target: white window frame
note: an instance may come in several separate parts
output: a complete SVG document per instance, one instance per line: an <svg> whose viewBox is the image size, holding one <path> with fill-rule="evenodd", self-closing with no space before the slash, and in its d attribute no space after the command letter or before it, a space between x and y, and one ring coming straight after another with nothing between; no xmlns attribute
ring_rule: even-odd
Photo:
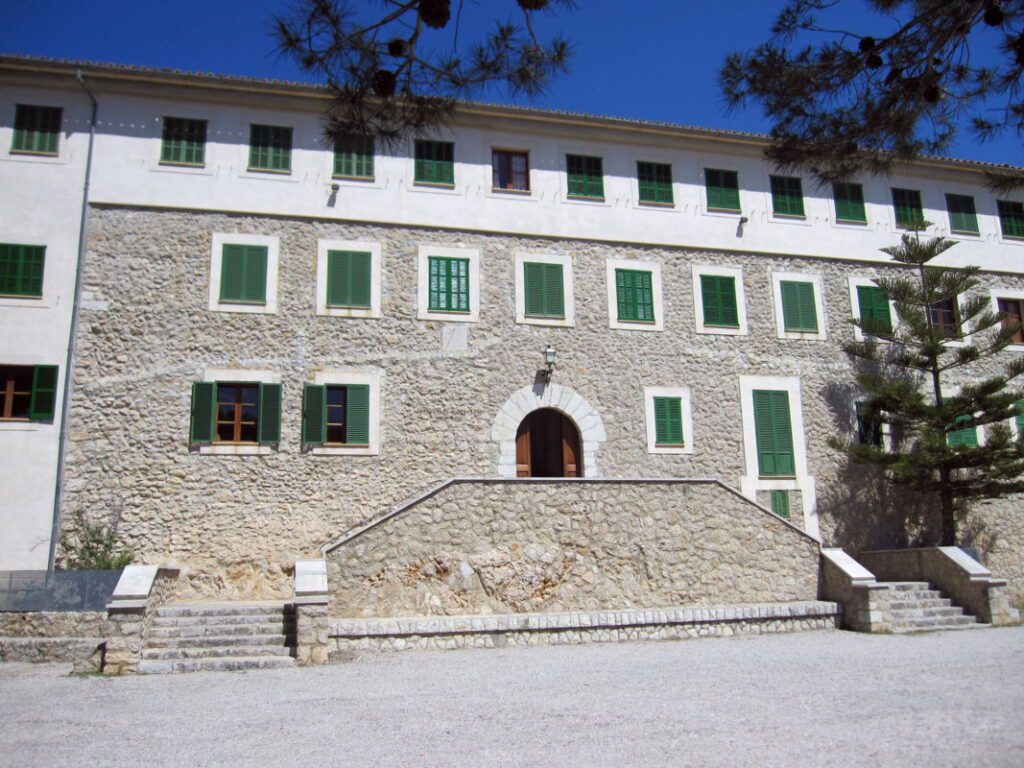
<svg viewBox="0 0 1024 768"><path fill-rule="evenodd" d="M264 314L276 314L278 306L278 295L279 238L276 236L230 233L212 233L211 264L208 309L212 311L239 313ZM229 244L263 246L267 248L267 273L266 300L263 305L237 304L220 301L220 288L223 246Z"/></svg>
<svg viewBox="0 0 1024 768"><path fill-rule="evenodd" d="M851 276L849 280L849 289L852 317L857 320L861 320L861 311L859 306L858 287L878 287L877 282L870 278ZM895 302L890 299L889 304L891 322L894 332L898 326L898 318L895 306ZM865 341L868 337L864 333L861 327L854 325L854 335L856 341ZM884 340L871 337L880 343L889 343Z"/></svg>
<svg viewBox="0 0 1024 768"><path fill-rule="evenodd" d="M644 387L644 400L647 443L647 450L648 454L688 455L694 452L694 440L691 405L691 396L689 387ZM679 398L681 402L681 414L684 442L683 446L658 446L657 441L654 405L654 397L662 397Z"/></svg>
<svg viewBox="0 0 1024 768"><path fill-rule="evenodd" d="M824 309L822 283L821 275L816 273L772 272L773 305L774 309L777 335L779 339L825 340L827 336L827 323ZM781 285L782 281L809 282L813 284L815 308L818 324L818 332L787 331L785 327L781 291Z"/></svg>
<svg viewBox="0 0 1024 768"><path fill-rule="evenodd" d="M742 268L736 267L722 267L707 265L693 265L692 272L693 291L696 323L696 330L698 334L705 334L739 336L748 336L748 329ZM733 277L737 302L738 328L732 328L716 326L709 326L705 324L702 292L701 285L701 276L714 276Z"/></svg>
<svg viewBox="0 0 1024 768"><path fill-rule="evenodd" d="M418 250L417 318L421 320L432 320L446 322L475 322L479 321L480 299L480 251L476 249L456 247L421 245ZM429 311L429 260L431 256L469 259L469 289L470 309L468 313Z"/></svg>
<svg viewBox="0 0 1024 768"><path fill-rule="evenodd" d="M318 240L317 251L316 315L324 316L372 319L381 318L381 244L361 241ZM371 257L371 287L369 308L339 307L327 307L328 251L346 251L369 252Z"/></svg>
<svg viewBox="0 0 1024 768"><path fill-rule="evenodd" d="M380 398L382 374L379 370L351 369L326 369L315 373L313 383L317 385L369 385L369 433L367 446L314 446L309 449L310 454L316 456L371 456L380 454Z"/></svg>
<svg viewBox="0 0 1024 768"><path fill-rule="evenodd" d="M573 327L575 323L573 268L571 255L542 252L518 251L514 253L514 275L516 323L521 324L555 327ZM563 301L565 313L565 318L527 316L525 310L525 286L524 267L525 263L557 264L562 266L563 282Z"/></svg>
<svg viewBox="0 0 1024 768"><path fill-rule="evenodd" d="M816 539L820 539L819 521L816 506L816 489L815 480L808 472L806 445L799 377L739 376L741 412L746 475L741 477L741 493L756 503L758 491L783 490L796 491L801 494L804 532ZM759 471L753 401L754 390L784 391L788 393L793 443L795 476L786 478L761 477Z"/></svg>
<svg viewBox="0 0 1024 768"><path fill-rule="evenodd" d="M998 299L1004 299L1020 301L1024 310L1024 290L1010 290L994 288L990 290L991 308L994 313L998 313ZM1024 344L1018 344L1012 343L1005 348L1008 350L1018 352L1024 352Z"/></svg>
<svg viewBox="0 0 1024 768"><path fill-rule="evenodd" d="M209 367L204 370L202 381L215 383L222 382L233 382L259 384L281 384L281 374L265 369L257 370ZM249 445L215 444L200 445L198 450L201 455L222 455L235 456L258 455L271 455L277 452L276 448L266 445Z"/></svg>
<svg viewBox="0 0 1024 768"><path fill-rule="evenodd" d="M660 263L627 259L607 259L606 263L606 286L609 328L614 329L648 332L663 332L664 310L662 299L662 288ZM654 323L619 321L615 273L617 269L647 271L651 272L652 298L654 305Z"/></svg>

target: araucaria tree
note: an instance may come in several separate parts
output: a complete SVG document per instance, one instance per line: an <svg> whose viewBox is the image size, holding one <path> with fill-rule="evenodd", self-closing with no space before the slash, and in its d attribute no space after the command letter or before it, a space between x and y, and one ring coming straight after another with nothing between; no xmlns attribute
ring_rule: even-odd
<svg viewBox="0 0 1024 768"><path fill-rule="evenodd" d="M856 380L865 397L858 407L859 439L851 444L833 440L833 447L846 451L854 461L883 466L890 480L936 499L941 509L941 545L956 546L958 525L973 500L990 499L1024 491L1024 445L1010 426L1020 414L1018 402L1024 399L1024 391L1015 381L1024 371L1024 358L1016 355L1004 362L995 358L1022 331L1019 324L992 310L989 297L972 292L978 284L976 267L950 269L931 265L932 260L956 243L942 238L924 239L918 234L904 234L901 246L884 249L897 262L913 269L907 276L877 280L879 291L867 305L873 309L854 323L863 331L864 340L846 344L846 352L858 363ZM890 320L887 299L895 303L896 320Z"/></svg>

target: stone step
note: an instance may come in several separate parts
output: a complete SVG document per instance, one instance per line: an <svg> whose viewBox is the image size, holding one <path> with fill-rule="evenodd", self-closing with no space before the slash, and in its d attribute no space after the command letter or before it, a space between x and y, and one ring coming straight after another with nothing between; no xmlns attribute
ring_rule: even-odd
<svg viewBox="0 0 1024 768"><path fill-rule="evenodd" d="M984 623L969 623L967 624L940 625L929 627L900 627L894 626L892 630L892 634L909 634L936 631L958 631L990 628L993 625Z"/></svg>
<svg viewBox="0 0 1024 768"><path fill-rule="evenodd" d="M226 615L222 614L191 616L163 616L157 615L152 622L152 627L178 627L200 625L261 624L272 624L276 626L285 626L293 622L291 617L284 616L280 613L268 613L266 614L254 614Z"/></svg>
<svg viewBox="0 0 1024 768"><path fill-rule="evenodd" d="M272 624L263 624L259 623L247 624L204 624L181 626L155 626L150 629L149 637L153 639L160 638L197 638L213 636L246 635L281 635L285 634L283 626Z"/></svg>
<svg viewBox="0 0 1024 768"><path fill-rule="evenodd" d="M964 615L962 607L949 606L947 607L917 608L905 609L893 609L891 613L893 620L915 618L946 617L960 616Z"/></svg>
<svg viewBox="0 0 1024 768"><path fill-rule="evenodd" d="M283 657L291 655L291 649L282 645L240 645L232 646L161 648L148 648L143 651L142 658L149 660L198 659L207 658L236 657L266 657L270 656Z"/></svg>
<svg viewBox="0 0 1024 768"><path fill-rule="evenodd" d="M141 674L163 674L179 672L218 671L234 671L260 669L290 668L295 666L295 661L292 657L264 656L245 656L241 657L233 657L194 659L162 660L144 660L140 662L137 671Z"/></svg>
<svg viewBox="0 0 1024 768"><path fill-rule="evenodd" d="M286 646L287 638L284 634L279 634L253 635L238 634L234 635L214 635L199 637L150 637L147 648L209 648L229 646Z"/></svg>
<svg viewBox="0 0 1024 768"><path fill-rule="evenodd" d="M188 617L211 616L273 615L284 615L284 604L280 602L272 602L261 601L257 602L219 602L173 603L157 608L157 617Z"/></svg>
<svg viewBox="0 0 1024 768"><path fill-rule="evenodd" d="M878 595L879 599L885 601L901 601L922 600L943 599L945 594L937 590L902 590L888 592L880 591Z"/></svg>
<svg viewBox="0 0 1024 768"><path fill-rule="evenodd" d="M943 628L961 625L967 625L976 624L976 618L972 616L962 615L957 616L923 617L898 619L894 617L892 623L893 629Z"/></svg>
<svg viewBox="0 0 1024 768"><path fill-rule="evenodd" d="M887 601L888 607L892 610L924 609L948 607L952 607L952 601L948 598L925 598L927 599L909 600L891 600Z"/></svg>
<svg viewBox="0 0 1024 768"><path fill-rule="evenodd" d="M905 581L898 581L896 582L878 582L882 585L894 591L914 591L931 590L931 585L927 582Z"/></svg>

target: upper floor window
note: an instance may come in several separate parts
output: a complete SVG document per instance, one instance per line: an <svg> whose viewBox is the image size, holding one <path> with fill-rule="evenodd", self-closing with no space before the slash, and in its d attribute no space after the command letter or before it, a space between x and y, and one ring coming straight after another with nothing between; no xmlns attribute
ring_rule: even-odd
<svg viewBox="0 0 1024 768"><path fill-rule="evenodd" d="M707 202L707 209L713 211L740 212L740 203L738 183L738 175L736 171L706 168L704 171L705 175Z"/></svg>
<svg viewBox="0 0 1024 768"><path fill-rule="evenodd" d="M701 274L700 279L700 285L704 326L711 326L733 328L740 328L736 289L736 277L731 275Z"/></svg>
<svg viewBox="0 0 1024 768"><path fill-rule="evenodd" d="M604 199L603 176L603 163L602 158L598 157L575 155L567 155L568 195L572 197L577 197L597 199Z"/></svg>
<svg viewBox="0 0 1024 768"><path fill-rule="evenodd" d="M334 145L334 159L333 176L341 178L367 179L372 180L374 176L374 158L375 148L373 136L348 134L336 137Z"/></svg>
<svg viewBox="0 0 1024 768"><path fill-rule="evenodd" d="M524 312L525 317L537 317L561 319L565 317L565 308L563 263L523 262Z"/></svg>
<svg viewBox="0 0 1024 768"><path fill-rule="evenodd" d="M920 192L916 190L896 188L892 188L892 195L895 215L896 227L906 229L917 229L923 227L924 217Z"/></svg>
<svg viewBox="0 0 1024 768"><path fill-rule="evenodd" d="M856 291L862 333L867 335L892 333L892 322L889 299L884 290L880 287L868 285L858 285Z"/></svg>
<svg viewBox="0 0 1024 768"><path fill-rule="evenodd" d="M951 299L943 299L930 305L929 314L933 327L945 336L952 337L959 335L960 327L958 312L955 300Z"/></svg>
<svg viewBox="0 0 1024 768"><path fill-rule="evenodd" d="M449 142L416 139L414 147L414 183L447 186L454 186L454 144Z"/></svg>
<svg viewBox="0 0 1024 768"><path fill-rule="evenodd" d="M997 298L997 308L999 312L1004 314L1001 324L1004 329L1013 331L1012 343L1017 344L1024 344L1024 329L1022 329L1022 322L1024 322L1024 312L1022 309L1023 302L1019 299L1003 298Z"/></svg>
<svg viewBox="0 0 1024 768"><path fill-rule="evenodd" d="M276 445L280 440L281 402L281 385L274 383L242 382L205 382L193 382L190 428L190 443L194 446L212 443L242 445Z"/></svg>
<svg viewBox="0 0 1024 768"><path fill-rule="evenodd" d="M529 157L527 152L519 151L492 149L492 188L497 191L508 191L529 192L530 188L529 171Z"/></svg>
<svg viewBox="0 0 1024 768"><path fill-rule="evenodd" d="M223 248L220 278L220 302L227 303L266 304L266 294L268 258L268 247L259 245L225 244Z"/></svg>
<svg viewBox="0 0 1024 768"><path fill-rule="evenodd" d="M252 124L250 131L249 171L253 171L287 173L291 172L292 128L286 127Z"/></svg>
<svg viewBox="0 0 1024 768"><path fill-rule="evenodd" d="M1002 234L1004 238L1024 239L1024 203L1018 202L999 200L997 203Z"/></svg>
<svg viewBox="0 0 1024 768"><path fill-rule="evenodd" d="M326 308L346 307L367 309L371 307L372 279L372 254L368 252L329 250L327 254L326 299Z"/></svg>
<svg viewBox="0 0 1024 768"><path fill-rule="evenodd" d="M617 321L651 323L655 322L653 293L652 286L652 273L646 270L626 269L615 269L615 282L618 312Z"/></svg>
<svg viewBox="0 0 1024 768"><path fill-rule="evenodd" d="M0 295L37 298L42 296L45 253L45 246L10 244L0 244Z"/></svg>
<svg viewBox="0 0 1024 768"><path fill-rule="evenodd" d="M836 216L836 221L840 223L846 223L865 224L867 220L862 185L855 183L844 183L838 182L833 184L833 193Z"/></svg>
<svg viewBox="0 0 1024 768"><path fill-rule="evenodd" d="M858 443L865 446L883 447L883 423L878 414L871 409L866 401L857 401L855 408Z"/></svg>
<svg viewBox="0 0 1024 768"><path fill-rule="evenodd" d="M979 235L979 228L973 196L954 194L945 194L951 233Z"/></svg>
<svg viewBox="0 0 1024 768"><path fill-rule="evenodd" d="M63 112L62 108L16 104L13 138L11 152L18 153L49 155L57 155L59 150L59 138Z"/></svg>
<svg viewBox="0 0 1024 768"><path fill-rule="evenodd" d="M781 300L783 316L783 326L786 331L817 333L818 329L814 284L810 282L784 280L780 282Z"/></svg>
<svg viewBox="0 0 1024 768"><path fill-rule="evenodd" d="M303 395L302 443L306 446L368 446L370 441L370 386L366 384L327 384L323 385L305 385Z"/></svg>
<svg viewBox="0 0 1024 768"><path fill-rule="evenodd" d="M470 312L469 258L461 258L437 256L430 256L428 260L429 278L428 310L432 312L453 312L466 313Z"/></svg>
<svg viewBox="0 0 1024 768"><path fill-rule="evenodd" d="M803 218L805 214L802 193L802 183L799 177L776 176L772 174L770 181L774 215L788 217Z"/></svg>
<svg viewBox="0 0 1024 768"><path fill-rule="evenodd" d="M0 365L0 420L33 421L52 422L56 406L58 370L56 366L18 366Z"/></svg>
<svg viewBox="0 0 1024 768"><path fill-rule="evenodd" d="M781 390L754 390L752 394L755 435L759 476L765 477L792 476L796 475L792 424L790 412L789 392Z"/></svg>
<svg viewBox="0 0 1024 768"><path fill-rule="evenodd" d="M205 162L205 146L207 134L207 121L203 120L183 118L164 117L160 163L165 164L203 166Z"/></svg>
<svg viewBox="0 0 1024 768"><path fill-rule="evenodd" d="M637 172L639 192L639 203L644 204L663 205L670 206L674 204L672 181L671 165L651 162L637 161Z"/></svg>

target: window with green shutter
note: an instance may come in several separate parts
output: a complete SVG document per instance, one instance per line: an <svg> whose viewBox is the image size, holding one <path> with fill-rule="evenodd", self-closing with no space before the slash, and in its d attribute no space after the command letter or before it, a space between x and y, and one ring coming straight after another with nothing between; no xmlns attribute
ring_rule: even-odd
<svg viewBox="0 0 1024 768"><path fill-rule="evenodd" d="M565 318L563 266L560 264L524 262L524 314L529 317Z"/></svg>
<svg viewBox="0 0 1024 768"><path fill-rule="evenodd" d="M220 281L220 301L226 303L265 304L267 275L268 248L264 246L233 244L225 244L223 248Z"/></svg>
<svg viewBox="0 0 1024 768"><path fill-rule="evenodd" d="M754 390L753 397L756 443L760 476L795 476L795 464L789 403L789 395L788 391L764 390Z"/></svg>
<svg viewBox="0 0 1024 768"><path fill-rule="evenodd" d="M249 171L269 172L291 172L292 127L286 127L252 124L250 131Z"/></svg>
<svg viewBox="0 0 1024 768"><path fill-rule="evenodd" d="M680 397L661 397L655 396L653 401L656 441L656 446L681 446L685 445L682 416L682 402Z"/></svg>
<svg viewBox="0 0 1024 768"><path fill-rule="evenodd" d="M842 223L866 223L867 221L862 185L854 183L838 183L833 184L833 190L836 215L836 221Z"/></svg>
<svg viewBox="0 0 1024 768"><path fill-rule="evenodd" d="M738 173L735 171L705 168L704 169L708 210L715 211L740 212L740 201L738 183Z"/></svg>
<svg viewBox="0 0 1024 768"><path fill-rule="evenodd" d="M771 511L778 516L785 519L789 519L791 514L790 492L786 490L771 490L770 495Z"/></svg>
<svg viewBox="0 0 1024 768"><path fill-rule="evenodd" d="M615 269L618 321L655 323L652 286L652 273L647 271L624 269Z"/></svg>
<svg viewBox="0 0 1024 768"><path fill-rule="evenodd" d="M878 415L872 412L866 402L856 402L856 415L858 439L859 444L882 448L883 443L882 423Z"/></svg>
<svg viewBox="0 0 1024 768"><path fill-rule="evenodd" d="M857 297L862 331L867 335L892 334L892 325L889 300L884 290L876 286L862 286L857 286Z"/></svg>
<svg viewBox="0 0 1024 768"><path fill-rule="evenodd" d="M603 176L603 162L601 157L595 157L575 155L566 155L568 184L567 189L569 197L578 197L598 199L604 199Z"/></svg>
<svg viewBox="0 0 1024 768"><path fill-rule="evenodd" d="M945 194L950 224L950 232L964 234L979 234L979 229L974 200L972 196L955 194Z"/></svg>
<svg viewBox="0 0 1024 768"><path fill-rule="evenodd" d="M731 276L715 275L701 275L701 288L704 325L720 327L739 328L739 323L735 278Z"/></svg>
<svg viewBox="0 0 1024 768"><path fill-rule="evenodd" d="M190 420L190 445L194 447L213 443L222 444L276 445L280 442L281 420L281 385L273 383L235 382L193 382Z"/></svg>
<svg viewBox="0 0 1024 768"><path fill-rule="evenodd" d="M333 176L341 178L374 179L374 160L375 148L373 136L349 134L335 138L334 153L334 165Z"/></svg>
<svg viewBox="0 0 1024 768"><path fill-rule="evenodd" d="M1011 201L999 200L997 204L1002 234L1003 238L1024 238L1024 203Z"/></svg>
<svg viewBox="0 0 1024 768"><path fill-rule="evenodd" d="M818 322L816 309L814 283L808 282L782 280L780 284L781 299L783 315L783 326L785 331L818 333Z"/></svg>
<svg viewBox="0 0 1024 768"><path fill-rule="evenodd" d="M13 244L0 244L0 296L41 297L43 289L43 279L45 256L45 246L40 246Z"/></svg>
<svg viewBox="0 0 1024 768"><path fill-rule="evenodd" d="M896 188L892 188L892 195L897 228L912 229L920 228L925 224L920 192L916 190Z"/></svg>
<svg viewBox="0 0 1024 768"><path fill-rule="evenodd" d="M207 121L203 120L168 117L164 117L163 124L163 130L160 163L165 164L203 166L205 162L205 146L207 131Z"/></svg>
<svg viewBox="0 0 1024 768"><path fill-rule="evenodd" d="M44 365L30 366L12 366L0 365L0 420L22 421L53 422L56 408L58 371L57 366Z"/></svg>
<svg viewBox="0 0 1024 768"><path fill-rule="evenodd" d="M454 186L454 143L446 142L416 139L414 153L414 183Z"/></svg>
<svg viewBox="0 0 1024 768"><path fill-rule="evenodd" d="M332 250L328 252L327 275L327 307L338 307L369 308L371 304L371 268L372 260L370 252L339 251Z"/></svg>
<svg viewBox="0 0 1024 768"><path fill-rule="evenodd" d="M979 445L978 434L978 428L974 426L950 430L947 435L947 442L950 447L976 447ZM968 415L963 415L954 419L954 425L969 422L973 419Z"/></svg>
<svg viewBox="0 0 1024 768"><path fill-rule="evenodd" d="M324 385L305 385L303 397L302 439L304 446L363 446L369 444L369 385L344 385L328 384Z"/></svg>
<svg viewBox="0 0 1024 768"><path fill-rule="evenodd" d="M801 179L797 177L776 176L772 175L770 179L770 183L773 205L774 216L805 217Z"/></svg>
<svg viewBox="0 0 1024 768"><path fill-rule="evenodd" d="M469 278L469 259L465 258L430 256L428 260L428 311L470 313Z"/></svg>
<svg viewBox="0 0 1024 768"><path fill-rule="evenodd" d="M57 155L59 151L59 141L62 119L62 108L17 104L16 108L11 153L18 153L52 155Z"/></svg>
<svg viewBox="0 0 1024 768"><path fill-rule="evenodd" d="M672 183L671 165L651 162L637 161L637 169L639 192L639 202L644 204L673 205L674 201Z"/></svg>

